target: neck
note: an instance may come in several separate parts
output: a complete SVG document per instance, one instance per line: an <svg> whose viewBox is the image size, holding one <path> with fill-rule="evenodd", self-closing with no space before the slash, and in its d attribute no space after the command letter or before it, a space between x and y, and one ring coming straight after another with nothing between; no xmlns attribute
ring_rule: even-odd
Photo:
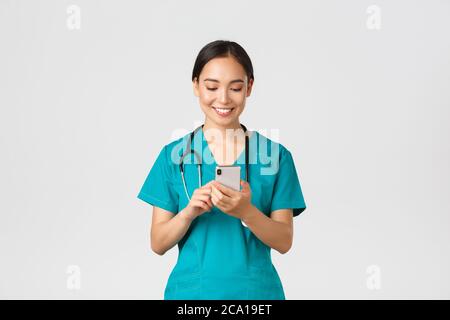
<svg viewBox="0 0 450 320"><path fill-rule="evenodd" d="M214 143L225 144L229 142L233 144L236 137L236 132L233 130L242 129L242 128L238 119L230 125L224 126L215 123L209 119L205 117L205 122L203 128L205 138L208 142L213 141ZM239 130L238 136L243 135L243 131ZM231 131L226 132L230 129Z"/></svg>

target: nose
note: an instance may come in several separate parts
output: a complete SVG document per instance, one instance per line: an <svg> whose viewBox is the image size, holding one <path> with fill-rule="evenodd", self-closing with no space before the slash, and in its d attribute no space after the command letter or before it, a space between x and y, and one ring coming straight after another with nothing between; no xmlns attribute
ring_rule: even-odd
<svg viewBox="0 0 450 320"><path fill-rule="evenodd" d="M229 97L228 90L225 88L221 90L219 94L219 102L224 105L227 105L229 101Z"/></svg>

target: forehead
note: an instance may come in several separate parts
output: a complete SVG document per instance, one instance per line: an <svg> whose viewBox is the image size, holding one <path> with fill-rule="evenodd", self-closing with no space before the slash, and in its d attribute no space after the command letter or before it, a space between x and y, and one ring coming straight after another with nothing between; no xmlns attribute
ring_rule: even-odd
<svg viewBox="0 0 450 320"><path fill-rule="evenodd" d="M208 78L216 79L222 82L227 82L231 80L237 79L241 79L245 81L247 77L244 69L240 63L238 63L236 59L232 57L219 57L212 59L206 63L202 70L200 77L201 80Z"/></svg>

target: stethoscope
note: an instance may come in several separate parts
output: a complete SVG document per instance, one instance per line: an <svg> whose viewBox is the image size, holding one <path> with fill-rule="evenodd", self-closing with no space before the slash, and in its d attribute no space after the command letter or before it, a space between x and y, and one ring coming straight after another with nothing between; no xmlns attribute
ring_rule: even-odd
<svg viewBox="0 0 450 320"><path fill-rule="evenodd" d="M188 154L193 153L197 160L198 180L199 178L198 184L200 188L202 185L202 172L201 168L202 162L202 157L198 155L196 151L191 148L192 141L195 135L198 130L203 128L204 125L201 125L194 130L190 135L189 139L187 143L187 148L184 154L181 156L179 165L183 184L186 195L190 202L191 199L188 193L184 175L184 165L183 160ZM245 134L245 152L246 180L248 184L249 182L249 139L247 133L247 128L242 124L240 124Z"/></svg>

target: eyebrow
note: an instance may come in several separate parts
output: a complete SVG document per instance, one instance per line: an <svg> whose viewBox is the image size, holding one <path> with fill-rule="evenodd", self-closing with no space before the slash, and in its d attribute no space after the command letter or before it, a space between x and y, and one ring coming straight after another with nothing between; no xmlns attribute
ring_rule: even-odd
<svg viewBox="0 0 450 320"><path fill-rule="evenodd" d="M207 78L203 80L206 81L210 81L219 83L221 82L216 79L208 78ZM235 83L237 82L244 83L244 81L240 79L235 79L229 82L231 83Z"/></svg>

